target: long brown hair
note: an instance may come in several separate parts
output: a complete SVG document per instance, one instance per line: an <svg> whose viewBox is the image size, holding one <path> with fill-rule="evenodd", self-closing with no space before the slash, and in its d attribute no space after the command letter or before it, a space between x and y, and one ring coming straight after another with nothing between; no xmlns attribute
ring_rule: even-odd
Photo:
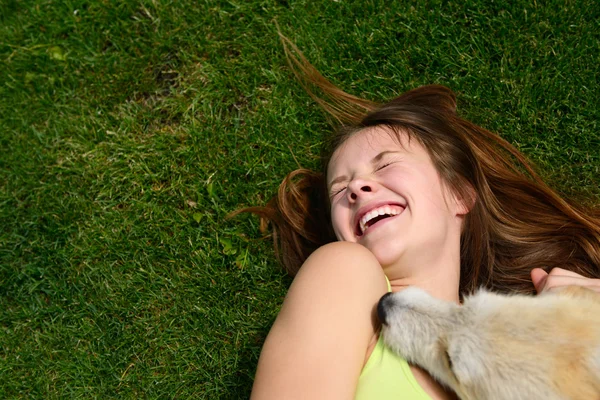
<svg viewBox="0 0 600 400"><path fill-rule="evenodd" d="M566 201L543 182L523 155L513 146L499 136L457 116L455 95L450 89L437 85L424 86L407 92L388 102L380 104L345 93L322 76L308 61L291 41L281 36L290 67L309 94L324 108L331 122L340 126L325 142L323 154L323 171L317 172L301 169L291 172L283 181L276 196L264 207L251 207L244 210L260 215L262 229L271 221L276 252L288 272L293 276L306 259L316 248L335 240L330 221L325 179L328 162L334 150L351 135L369 127L387 127L391 135L403 133L416 140L427 150L444 183L461 198L473 205L465 219L461 241L461 293L470 292L480 286L503 292L533 292L530 274L532 268L539 267L548 271L554 267L565 268L589 277L600 277L600 209L596 206L585 206ZM312 88L318 88L323 96L317 96Z"/></svg>

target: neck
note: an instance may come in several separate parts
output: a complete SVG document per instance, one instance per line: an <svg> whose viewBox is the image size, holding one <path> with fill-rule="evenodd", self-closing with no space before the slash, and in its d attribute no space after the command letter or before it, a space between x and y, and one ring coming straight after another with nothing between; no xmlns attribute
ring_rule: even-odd
<svg viewBox="0 0 600 400"><path fill-rule="evenodd" d="M392 279L390 281L392 292L397 292L410 286L413 286L421 288L434 297L445 301L459 303L459 277L449 276L442 274L436 274L435 276L423 277L411 277Z"/></svg>
<svg viewBox="0 0 600 400"><path fill-rule="evenodd" d="M460 265L460 259L459 250L455 251L441 252L434 258L427 256L419 258L415 258L411 257L410 261L405 259L401 264L384 268L390 282L393 293L410 286L415 286L424 290L434 297L446 301L459 303Z"/></svg>

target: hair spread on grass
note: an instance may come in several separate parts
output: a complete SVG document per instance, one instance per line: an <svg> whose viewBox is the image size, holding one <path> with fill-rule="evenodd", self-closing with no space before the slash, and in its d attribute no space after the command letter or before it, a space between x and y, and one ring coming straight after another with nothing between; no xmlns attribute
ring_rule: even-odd
<svg viewBox="0 0 600 400"><path fill-rule="evenodd" d="M501 137L457 116L455 94L448 88L437 85L424 86L407 92L385 103L377 103L348 94L323 77L309 62L290 40L281 35L289 66L310 96L325 110L333 124L339 127L326 139L323 154L323 172L300 169L290 172L280 185L278 192L265 206L243 209L261 216L261 230L267 229L267 222L271 223L276 252L288 273L294 276L308 256L317 248L335 240L329 214L329 199L326 193L326 169L331 155L347 138L367 128L384 127L393 135L405 134L419 142L428 152L443 182L458 196L473 206L464 221L461 243L461 293L468 293L482 286L501 292L534 292L529 272L537 266L547 271L557 266L591 277L600 277L600 209L596 206L586 206L567 201L543 182L527 160L515 147Z"/></svg>

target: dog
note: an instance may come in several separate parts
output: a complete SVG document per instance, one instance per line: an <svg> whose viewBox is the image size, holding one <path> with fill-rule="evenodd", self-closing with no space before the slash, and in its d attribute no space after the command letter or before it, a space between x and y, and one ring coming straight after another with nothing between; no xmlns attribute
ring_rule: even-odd
<svg viewBox="0 0 600 400"><path fill-rule="evenodd" d="M462 305L442 301L415 287L409 287L399 292L385 294L379 302L377 308L385 344L408 361L426 370L438 381L452 390L463 400L600 400L600 294L582 287L570 286L560 290L543 293L538 296L496 294L482 289L465 299Z"/></svg>

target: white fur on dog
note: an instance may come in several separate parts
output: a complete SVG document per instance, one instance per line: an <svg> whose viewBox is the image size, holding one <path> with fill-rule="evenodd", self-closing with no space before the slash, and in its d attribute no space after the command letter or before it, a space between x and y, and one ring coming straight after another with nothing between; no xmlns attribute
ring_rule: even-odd
<svg viewBox="0 0 600 400"><path fill-rule="evenodd" d="M466 299L461 306L436 299L420 289L411 287L382 299L381 305L387 317L382 332L386 344L410 362L422 367L438 380L453 390L462 400L569 400L600 399L600 295L585 288L571 287L555 292L545 293L535 297L522 295L501 295L482 290Z"/></svg>

